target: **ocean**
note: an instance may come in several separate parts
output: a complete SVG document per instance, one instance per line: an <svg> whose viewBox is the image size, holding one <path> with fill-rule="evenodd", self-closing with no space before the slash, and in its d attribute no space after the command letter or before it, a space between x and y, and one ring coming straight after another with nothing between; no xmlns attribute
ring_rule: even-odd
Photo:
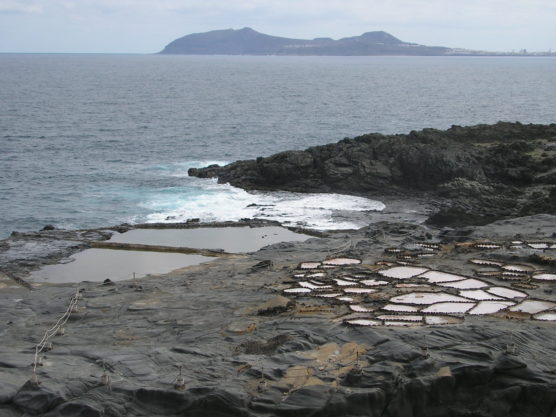
<svg viewBox="0 0 556 417"><path fill-rule="evenodd" d="M140 222L180 221L195 217L204 220L235 220L247 217L275 219L291 224L325 229L363 226L332 215L339 210L358 211L383 209L381 201L345 196L261 192L251 193L214 181L187 177L187 168L270 155L284 150L305 148L371 132L403 133L428 127L443 129L455 125L517 121L525 123L556 123L556 58L530 57L298 57L25 54L0 54L0 239L14 231L38 230L48 223L60 228L81 228Z"/></svg>

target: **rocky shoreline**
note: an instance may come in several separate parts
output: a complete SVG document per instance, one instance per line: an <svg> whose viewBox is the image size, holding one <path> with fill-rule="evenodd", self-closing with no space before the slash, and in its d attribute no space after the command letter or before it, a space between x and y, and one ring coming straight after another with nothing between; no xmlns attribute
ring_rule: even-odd
<svg viewBox="0 0 556 417"><path fill-rule="evenodd" d="M276 243L251 253L217 254L210 262L132 281L83 282L66 284L32 283L28 274L41 266L67 261L69 256L135 227L259 227L277 224L249 219L238 223L201 224L196 221L181 224L122 226L83 231L45 230L32 233L14 233L0 244L0 413L2 417L45 416L49 417L184 416L379 416L386 417L475 416L556 417L556 350L553 337L556 326L556 207L551 203L555 187L553 157L556 148L556 126L500 125L450 129L446 132L429 130L394 136L370 135L330 145L190 172L200 176L218 176L220 180L248 188L343 192L368 196L387 195L386 213L366 213L369 226L357 230L320 232L296 229L308 235L307 241ZM442 301L426 303L427 296Z"/></svg>
<svg viewBox="0 0 556 417"><path fill-rule="evenodd" d="M428 220L431 224L453 226L484 224L500 219L543 213L556 214L556 124L543 125L500 122L493 125L480 125L469 127L453 126L445 131L429 129L396 135L368 134L351 139L347 138L335 144L311 147L303 151L288 151L255 160L238 161L223 167L215 165L205 168L188 170L190 175L204 178L217 177L219 181L246 189L279 190L302 192L336 192L372 197L383 195L426 198L437 203L437 213Z"/></svg>
<svg viewBox="0 0 556 417"><path fill-rule="evenodd" d="M357 231L329 232L302 242L279 243L232 259L223 257L209 263L134 282L32 285L32 291L4 278L0 280L1 351L0 368L0 414L7 417L28 415L61 416L277 416L465 416L556 416L556 357L553 344L554 322L533 320L530 314L467 316L460 323L445 325L355 327L346 325L346 320L358 316L343 302L330 303L283 293L295 283L300 264L339 257L362 260L362 266L350 271L380 277L371 267L379 262L401 263L388 249L430 242L447 248L467 242L539 241L556 242L556 216L538 215L502 221L481 227L441 228L413 223L379 222ZM535 254L554 259L556 251L527 248L477 250L464 245L411 263L473 277L469 258L478 256L555 272L555 265L535 263ZM44 352L36 374L41 384L30 383L35 344L63 313L77 290L82 295L62 334L52 338L52 349ZM53 247L58 233L61 251L55 257L110 233L104 230L82 232L42 231L27 239L28 245L43 240ZM556 303L552 282L542 282L528 292L532 298ZM361 297L368 306L383 306L383 300ZM12 273L30 268L21 261L12 264ZM493 277L489 281L510 288L509 283ZM342 273L340 268L326 272L332 276ZM46 256L42 262L54 262Z"/></svg>

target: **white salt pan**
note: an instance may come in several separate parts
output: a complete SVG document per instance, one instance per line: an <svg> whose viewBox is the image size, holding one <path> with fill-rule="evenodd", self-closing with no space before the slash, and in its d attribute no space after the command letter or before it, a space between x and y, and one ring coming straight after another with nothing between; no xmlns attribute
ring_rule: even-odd
<svg viewBox="0 0 556 417"><path fill-rule="evenodd" d="M534 270L535 269L531 267L526 265L512 264L507 264L502 266L502 269L513 272L529 272Z"/></svg>
<svg viewBox="0 0 556 417"><path fill-rule="evenodd" d="M538 320L549 321L556 321L556 312L547 312L543 313L537 314L533 317Z"/></svg>
<svg viewBox="0 0 556 417"><path fill-rule="evenodd" d="M385 311L400 312L415 312L419 311L419 307L415 306L398 304L387 304L381 309Z"/></svg>
<svg viewBox="0 0 556 417"><path fill-rule="evenodd" d="M459 292L461 296L475 300L502 300L502 298L495 295L489 293L483 290L463 290Z"/></svg>
<svg viewBox="0 0 556 417"><path fill-rule="evenodd" d="M427 307L420 312L427 313L459 313L463 314L475 306L475 303L460 303L444 302L440 302L442 303L437 303Z"/></svg>
<svg viewBox="0 0 556 417"><path fill-rule="evenodd" d="M343 290L345 291L343 292L348 293L365 294L377 292L378 291L374 289L364 288L347 288Z"/></svg>
<svg viewBox="0 0 556 417"><path fill-rule="evenodd" d="M556 303L548 301L538 300L525 300L513 307L509 309L512 311L519 312L525 312L531 314L535 314L540 312L546 310L556 307Z"/></svg>
<svg viewBox="0 0 556 417"><path fill-rule="evenodd" d="M471 259L470 262L479 265L491 266L495 266L499 267L503 265L501 262L494 261L490 260L480 259Z"/></svg>
<svg viewBox="0 0 556 417"><path fill-rule="evenodd" d="M527 245L534 249L547 249L551 246L548 243L544 242L540 242L536 243L532 242Z"/></svg>
<svg viewBox="0 0 556 417"><path fill-rule="evenodd" d="M463 289L474 289L486 287L489 285L484 282L479 280L473 279L463 279L465 280L451 282L447 283L439 283L438 285L452 288Z"/></svg>
<svg viewBox="0 0 556 417"><path fill-rule="evenodd" d="M317 272L319 273L314 273L308 274L307 273L306 278L317 278L326 276L326 274L321 272Z"/></svg>
<svg viewBox="0 0 556 417"><path fill-rule="evenodd" d="M327 298L334 298L342 295L342 293L324 293L322 294L314 294L318 297Z"/></svg>
<svg viewBox="0 0 556 417"><path fill-rule="evenodd" d="M423 317L424 316L418 315L381 315L376 318L383 320L400 321L407 321L411 322L416 321L421 321Z"/></svg>
<svg viewBox="0 0 556 417"><path fill-rule="evenodd" d="M340 266L347 265L360 264L362 260L347 258L336 258L332 259L326 260L322 263L325 265L329 265Z"/></svg>
<svg viewBox="0 0 556 417"><path fill-rule="evenodd" d="M542 274L537 274L533 275L532 279L543 280L552 281L556 280L556 274L548 273L540 273Z"/></svg>
<svg viewBox="0 0 556 417"><path fill-rule="evenodd" d="M462 322L462 319L454 317L440 316L426 316L425 319L425 323L428 325L438 325L453 324L457 324Z"/></svg>
<svg viewBox="0 0 556 417"><path fill-rule="evenodd" d="M527 294L523 292L504 287L493 287L487 290L487 291L492 294L503 297L508 298L520 298L525 297L529 294Z"/></svg>
<svg viewBox="0 0 556 417"><path fill-rule="evenodd" d="M485 249L498 249L502 246L501 245L493 243L480 243L473 245L476 247L474 248Z"/></svg>
<svg viewBox="0 0 556 417"><path fill-rule="evenodd" d="M442 302L463 302L470 301L465 298L441 292L434 293L424 292L415 292L413 293L405 294L393 297L389 300L392 302L404 304L412 304L425 305L437 303Z"/></svg>
<svg viewBox="0 0 556 417"><path fill-rule="evenodd" d="M315 285L309 282L303 281L302 281L298 283L302 287L310 289L331 289L332 287L333 286L327 285Z"/></svg>
<svg viewBox="0 0 556 417"><path fill-rule="evenodd" d="M414 326L418 326L422 325L422 322L415 322L397 321L385 321L384 324L386 326L400 326L407 327Z"/></svg>
<svg viewBox="0 0 556 417"><path fill-rule="evenodd" d="M398 267L395 267L384 270L378 271L379 274L386 277L400 279L406 279L414 277L428 270L427 268L411 267L402 266Z"/></svg>
<svg viewBox="0 0 556 417"><path fill-rule="evenodd" d="M301 263L299 267L301 269L314 269L318 268L321 264L320 262L304 262L306 263Z"/></svg>
<svg viewBox="0 0 556 417"><path fill-rule="evenodd" d="M305 293L310 293L311 291L311 289L307 288L290 288L283 291L286 293L294 293L292 294L300 293L298 294Z"/></svg>
<svg viewBox="0 0 556 417"><path fill-rule="evenodd" d="M362 326L380 326L382 323L380 321L365 319L355 319L353 320L349 320L345 322L348 324Z"/></svg>
<svg viewBox="0 0 556 417"><path fill-rule="evenodd" d="M368 286L375 286L386 285L390 284L386 281L371 279L367 280L363 280L359 282L362 284Z"/></svg>
<svg viewBox="0 0 556 417"><path fill-rule="evenodd" d="M427 272L420 275L420 277L425 278L432 283L439 283L457 281L463 280L467 278L467 277L459 275L438 271L431 270Z"/></svg>
<svg viewBox="0 0 556 417"><path fill-rule="evenodd" d="M480 301L476 307L469 311L469 314L477 315L492 314L504 309L510 306L514 305L514 303L509 301Z"/></svg>

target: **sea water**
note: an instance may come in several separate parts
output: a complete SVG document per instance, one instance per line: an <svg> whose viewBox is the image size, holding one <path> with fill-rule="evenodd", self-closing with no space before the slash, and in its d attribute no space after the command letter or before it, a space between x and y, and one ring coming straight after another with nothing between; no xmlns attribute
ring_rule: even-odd
<svg viewBox="0 0 556 417"><path fill-rule="evenodd" d="M269 155L284 150L305 148L371 132L406 133L415 129L507 121L545 123L556 122L556 58L528 57L287 57L211 56L0 54L0 239L15 231L37 230L47 224L70 229L139 222L180 221L195 217L204 220L235 220L245 217L276 219L290 224L321 228L346 228L363 226L334 213L341 211L381 210L384 206L379 201L345 196L260 192L250 193L215 181L187 177L187 168Z"/></svg>

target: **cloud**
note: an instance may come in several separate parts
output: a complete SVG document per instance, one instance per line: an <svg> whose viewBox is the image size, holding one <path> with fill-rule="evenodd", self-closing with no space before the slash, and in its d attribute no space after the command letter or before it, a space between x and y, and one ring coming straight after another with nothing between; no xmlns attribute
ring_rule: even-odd
<svg viewBox="0 0 556 417"><path fill-rule="evenodd" d="M22 50L30 48L18 45L35 45L45 32L57 37L59 46L71 38L79 51L78 41L87 40L83 51L104 51L104 45L110 45L113 51L148 52L162 47L174 38L190 33L249 26L261 32L279 36L299 38L313 38L319 36L329 36L336 39L374 30L385 30L406 41L478 49L501 50L524 47L531 50L556 49L556 25L556 0L281 0L0 0L0 14L4 16L0 24L5 34L0 41L0 50Z"/></svg>
<svg viewBox="0 0 556 417"><path fill-rule="evenodd" d="M31 2L26 1L14 0L0 0L0 13L9 14L35 14L43 12L43 7L39 4Z"/></svg>

